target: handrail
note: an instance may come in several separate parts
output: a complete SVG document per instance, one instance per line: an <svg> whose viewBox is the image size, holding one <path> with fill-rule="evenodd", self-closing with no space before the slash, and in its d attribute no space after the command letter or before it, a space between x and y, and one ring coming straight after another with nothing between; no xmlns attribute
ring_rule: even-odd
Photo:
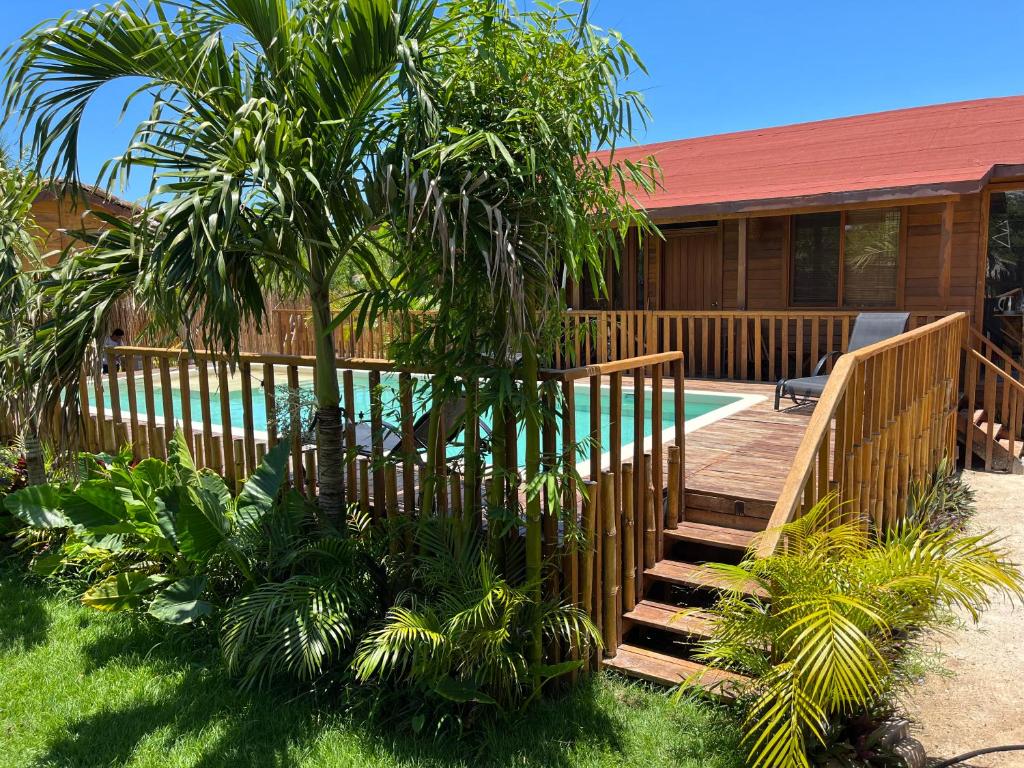
<svg viewBox="0 0 1024 768"><path fill-rule="evenodd" d="M970 336L973 341L980 342L992 352L999 356L1003 363L1020 374L1024 379L1024 368L1018 363L1008 354L996 344L972 327L970 330ZM965 347L968 349L975 350L979 349L977 343L974 347Z"/></svg>
<svg viewBox="0 0 1024 768"><path fill-rule="evenodd" d="M996 374L1023 394L1024 394L1024 382L1007 375L1007 372L975 349L969 349L968 351L971 357L975 358L985 367L990 369Z"/></svg>
<svg viewBox="0 0 1024 768"><path fill-rule="evenodd" d="M923 464L933 463L947 450L956 430L943 422L955 408L956 387L947 385L959 375L959 337L951 351L947 335L959 335L968 324L966 313L957 313L839 357L810 420L757 552L762 557L772 554L781 542L779 528L834 490L859 497L841 499L885 525L893 521L911 479L923 473Z"/></svg>
<svg viewBox="0 0 1024 768"><path fill-rule="evenodd" d="M665 352L653 354L637 356L609 362L576 367L568 369L542 369L541 378L565 381L608 375L638 368L665 364L683 360L683 352Z"/></svg>

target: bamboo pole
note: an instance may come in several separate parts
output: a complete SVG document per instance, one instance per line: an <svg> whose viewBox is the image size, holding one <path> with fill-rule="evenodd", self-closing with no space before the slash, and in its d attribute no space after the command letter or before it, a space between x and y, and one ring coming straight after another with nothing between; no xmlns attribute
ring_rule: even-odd
<svg viewBox="0 0 1024 768"><path fill-rule="evenodd" d="M635 541L634 471L632 463L623 463L622 468L622 573L622 608L624 612L632 611L635 606L636 572Z"/></svg>
<svg viewBox="0 0 1024 768"><path fill-rule="evenodd" d="M680 481L679 474L680 466L678 446L673 445L668 448L668 470L667 513L665 527L669 530L675 529L678 525L681 517L680 512Z"/></svg>
<svg viewBox="0 0 1024 768"><path fill-rule="evenodd" d="M583 609L595 622L599 611L594 599L596 542L595 513L601 506L597 497L598 484L591 480L584 483L584 492L581 524L583 533L582 557L581 566L581 602ZM589 652L587 658L587 669L591 668Z"/></svg>
<svg viewBox="0 0 1024 768"><path fill-rule="evenodd" d="M399 518L397 476L395 464L389 463L384 466L384 480L386 500L386 518L388 522L388 533L389 551L393 557L399 554L399 538L396 531Z"/></svg>
<svg viewBox="0 0 1024 768"><path fill-rule="evenodd" d="M601 505L604 522L604 572L603 576L604 586L603 613L604 652L606 657L613 657L617 654L618 638L618 600L619 586L617 574L617 557L615 491L615 476L609 472L603 472L601 484Z"/></svg>
<svg viewBox="0 0 1024 768"><path fill-rule="evenodd" d="M242 438L233 438L234 449L233 453L235 488L236 494L240 493L245 481L244 442Z"/></svg>
<svg viewBox="0 0 1024 768"><path fill-rule="evenodd" d="M646 496L645 517L645 533L644 560L643 564L645 569L654 567L657 557L657 532L655 513L655 496L653 486L649 486ZM638 586L638 591L643 589L642 577Z"/></svg>

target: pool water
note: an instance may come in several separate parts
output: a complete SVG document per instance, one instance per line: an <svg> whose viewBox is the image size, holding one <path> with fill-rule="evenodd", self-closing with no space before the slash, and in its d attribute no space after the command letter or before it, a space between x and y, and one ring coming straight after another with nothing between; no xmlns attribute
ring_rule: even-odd
<svg viewBox="0 0 1024 768"><path fill-rule="evenodd" d="M690 422L739 401L743 397L724 394L687 392L684 399L684 421ZM590 432L590 386L583 382L577 382L575 394L575 429L577 442L585 441ZM381 397L384 421L397 424L400 420L398 398L399 383L397 374L381 374ZM262 381L255 377L251 383L252 398L250 407L258 442L266 439L267 425L266 399ZM356 420L368 419L370 411L370 392L369 375L356 370L353 374L354 416ZM229 415L233 436L241 436L244 411L243 395L237 373L229 382ZM622 447L626 448L634 442L634 401L630 390L624 387L621 412ZM606 385L601 392L601 436L602 452L610 451L610 390ZM210 418L215 430L223 425L220 394L216 377L211 377L209 403ZM203 403L195 376L189 384L191 416L195 428L201 429ZM414 414L418 417L426 412L429 392L426 380L413 379L416 384L413 400ZM675 421L673 392L669 389L664 392L662 407L662 430L673 430ZM136 374L136 389L137 413L141 421L148 421L143 375ZM154 413L159 421L164 422L163 394L159 377L154 375L153 384ZM176 377L172 376L171 396L174 422L180 424L182 419L180 386L174 386ZM651 394L649 390L645 393L644 438L651 437ZM129 410L129 401L124 380L119 385L121 414L127 421ZM312 383L307 379L300 380L301 402L312 402ZM286 409L287 390L277 386L277 408ZM518 437L518 456L525 455L525 437L521 428ZM104 386L103 397L105 412L110 415L110 391ZM97 395L91 390L89 394L90 405L95 409ZM489 412L480 417L485 426L490 427ZM557 451L561 451L561 435L557 439ZM461 450L454 444L450 450L455 454Z"/></svg>

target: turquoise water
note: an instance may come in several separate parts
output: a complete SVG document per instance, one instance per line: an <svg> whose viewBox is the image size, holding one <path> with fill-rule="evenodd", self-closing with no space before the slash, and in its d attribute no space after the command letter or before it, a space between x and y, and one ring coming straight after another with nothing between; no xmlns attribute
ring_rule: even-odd
<svg viewBox="0 0 1024 768"><path fill-rule="evenodd" d="M738 396L690 392L684 398L685 420L689 421L742 399ZM590 387L577 382L575 397L576 441L583 441L590 432ZM384 420L397 424L400 420L398 402L398 375L382 374L381 380ZM353 375L354 415L356 420L369 419L370 390L368 373L355 371ZM267 430L266 399L262 381L253 376L251 408L254 428L258 434ZM623 391L621 417L622 446L634 443L634 402L631 390ZM242 436L244 406L242 393L236 380L230 391L230 423L234 437ZM602 387L601 404L601 434L602 452L610 451L610 392L608 387ZM211 422L215 428L223 425L220 396L216 377L211 377L209 404ZM662 429L671 429L675 424L674 401L672 390L666 390L663 397ZM202 399L194 380L189 387L192 421L198 428L202 420ZM413 406L417 417L426 411L429 391L426 381L417 380ZM176 375L172 374L173 419L176 424L182 422L181 393ZM147 420L143 375L136 375L137 410L140 420ZM159 377L154 377L154 412L159 422L164 422L163 397ZM651 394L649 390L645 393L644 438L651 435ZM124 379L119 385L120 405L124 420L128 421L129 403ZM110 391L105 388L103 398L106 415L110 416ZM525 454L525 438L520 430L519 439L519 457ZM300 383L304 399L312 399L311 387ZM96 408L95 392L90 392L90 405ZM285 391L278 385L279 403ZM485 414L481 420L489 426L489 415ZM561 451L561 441L559 437L557 450ZM304 421L308 422L308 413L304 413Z"/></svg>

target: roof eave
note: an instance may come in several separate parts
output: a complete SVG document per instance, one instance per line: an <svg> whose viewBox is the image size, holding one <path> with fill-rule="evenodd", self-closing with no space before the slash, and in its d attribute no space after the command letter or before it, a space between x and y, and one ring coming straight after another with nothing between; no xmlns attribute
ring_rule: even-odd
<svg viewBox="0 0 1024 768"><path fill-rule="evenodd" d="M811 195L719 202L694 205L654 207L646 209L652 221L657 224L686 221L766 215L808 210L827 210L871 203L893 204L942 200L979 192L984 188L992 174L991 170L980 179L962 181L825 193Z"/></svg>

